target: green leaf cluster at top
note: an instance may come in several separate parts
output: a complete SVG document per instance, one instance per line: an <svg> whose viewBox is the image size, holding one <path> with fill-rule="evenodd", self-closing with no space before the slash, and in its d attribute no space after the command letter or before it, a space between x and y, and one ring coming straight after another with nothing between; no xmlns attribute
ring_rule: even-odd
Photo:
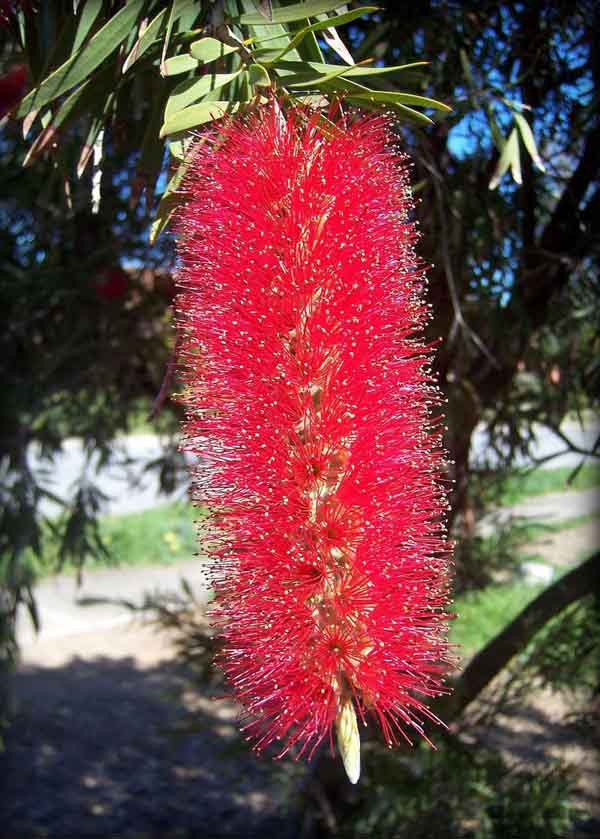
<svg viewBox="0 0 600 839"><path fill-rule="evenodd" d="M94 150L95 166L101 153L102 129L111 123L138 82L150 93L150 112L142 139L138 177L152 195L162 165L164 142L184 170L187 150L195 129L236 110L259 107L268 100L268 91L317 108L326 104L328 96L343 95L346 102L368 109L390 108L399 118L422 124L432 122L423 109L449 112L447 105L413 91L400 91L396 81L403 78L418 91L423 82L422 61L393 67L378 67L369 59L356 65L336 29L379 11L375 4L352 9L338 0L307 0L282 6L275 0L270 5L253 0L170 0L166 8L161 0L128 0L116 13L107 14L96 0L79 0L75 13L66 20L51 10L36 21L21 11L21 40L36 84L16 109L15 116L23 118L25 134L38 121L42 124L26 158L28 164L78 120L90 119L89 131L76 168L81 177ZM155 236L168 221L175 203L170 195L180 183L183 171L175 172L163 196L153 230ZM318 35L336 56L332 64L324 58ZM42 18L49 29L41 32ZM52 33L61 32L53 42Z"/></svg>

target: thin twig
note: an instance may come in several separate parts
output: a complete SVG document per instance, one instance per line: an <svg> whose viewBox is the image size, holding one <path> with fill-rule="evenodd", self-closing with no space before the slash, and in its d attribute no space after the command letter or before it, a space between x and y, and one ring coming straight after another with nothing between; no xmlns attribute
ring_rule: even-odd
<svg viewBox="0 0 600 839"><path fill-rule="evenodd" d="M462 311L454 277L448 242L448 233L443 208L443 198L440 185L440 175L432 165L422 158L423 165L430 172L436 194L441 231L442 254L445 274L449 290L454 316L448 339L449 346L453 343L460 328L464 333L486 357L495 369L500 369L500 364L479 336L466 321Z"/></svg>

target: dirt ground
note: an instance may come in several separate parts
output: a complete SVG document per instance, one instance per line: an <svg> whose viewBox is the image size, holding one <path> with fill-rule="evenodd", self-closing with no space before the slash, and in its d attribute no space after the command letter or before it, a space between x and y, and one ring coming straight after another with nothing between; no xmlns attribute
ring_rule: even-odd
<svg viewBox="0 0 600 839"><path fill-rule="evenodd" d="M181 691L185 672L176 664L169 638L135 622L97 634L79 635L31 646L25 653L16 681L17 715L6 737L6 752L0 756L0 836L4 839L146 839L162 837L288 837L288 822L268 760L259 760L244 747L231 749L238 740L235 710L225 702L194 696L196 732L178 738L174 730L185 714L187 702Z"/></svg>
<svg viewBox="0 0 600 839"><path fill-rule="evenodd" d="M5 839L178 839L234 837L290 838L298 834L293 815L285 811L283 800L300 780L292 773L272 772L270 760L260 760L240 746L235 709L224 701L184 692L185 672L175 659L171 639L137 621L103 630L36 642L26 647L16 680L16 718L6 737L6 751L0 755L0 838ZM491 744L499 746L510 761L532 767L545 765L554 758L566 759L581 770L579 801L595 818L583 826L585 836L600 836L600 773L598 732L575 732L561 724L567 708L563 699L544 693L523 704L518 714L502 717L489 734ZM532 552L559 566L598 546L597 522L542 538ZM192 705L196 711L195 733L177 737L174 731Z"/></svg>

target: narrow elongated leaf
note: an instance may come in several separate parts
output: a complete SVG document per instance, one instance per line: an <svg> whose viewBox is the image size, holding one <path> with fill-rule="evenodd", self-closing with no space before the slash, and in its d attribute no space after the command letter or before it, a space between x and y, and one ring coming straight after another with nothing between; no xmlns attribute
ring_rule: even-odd
<svg viewBox="0 0 600 839"><path fill-rule="evenodd" d="M245 13L233 21L245 25L251 25L255 26L268 24L272 21L276 23L287 23L303 19L336 10L345 4L339 0L307 0L307 1L280 8L274 8L271 21L266 19L261 13Z"/></svg>
<svg viewBox="0 0 600 839"><path fill-rule="evenodd" d="M241 102L217 101L205 102L186 108L177 112L167 119L163 125L160 132L161 137L174 133L190 129L222 117L226 114L235 112L240 106Z"/></svg>
<svg viewBox="0 0 600 839"><path fill-rule="evenodd" d="M499 152L501 153L505 146L506 140L496 120L491 104L488 102L484 102L484 107L488 120L494 143Z"/></svg>
<svg viewBox="0 0 600 839"><path fill-rule="evenodd" d="M471 65L466 52L464 49L460 49L459 54L462 68L466 79L471 89L475 89L475 84L474 77L472 72Z"/></svg>
<svg viewBox="0 0 600 839"><path fill-rule="evenodd" d="M211 37L206 37L191 43L190 52L192 57L201 63L206 64L237 51L238 48L224 44L223 42Z"/></svg>
<svg viewBox="0 0 600 839"><path fill-rule="evenodd" d="M303 81L286 84L286 86L293 88L298 87L317 87L325 84L343 75L346 75L349 69L350 68L344 65L336 67L336 70L322 76L310 77Z"/></svg>
<svg viewBox="0 0 600 839"><path fill-rule="evenodd" d="M280 51L286 47L291 39L290 24L284 26L283 24L269 21L265 18L259 26L248 25L248 32L255 45L268 43L270 48L276 51ZM238 0L238 4L242 15L254 14L256 9L255 0ZM293 50L290 55L296 60L300 60L301 56L297 50Z"/></svg>
<svg viewBox="0 0 600 839"><path fill-rule="evenodd" d="M418 123L431 125L433 122L427 115L406 106L397 101L391 101L385 103L397 113L406 119ZM371 95L356 95L352 94L348 96L347 101L360 106L364 108L377 109L381 108L382 100L376 99Z"/></svg>
<svg viewBox="0 0 600 839"><path fill-rule="evenodd" d="M158 36L166 18L166 9L158 13L154 18L147 26L141 35L139 36L122 67L122 73L125 74L130 68L147 50Z"/></svg>
<svg viewBox="0 0 600 839"><path fill-rule="evenodd" d="M504 174L508 171L509 167L513 168L513 161L519 154L519 162L513 170L513 178L516 167L518 173L520 173L520 160L518 140L517 129L513 128L506 141L493 175L489 184L489 189L492 190L498 186Z"/></svg>
<svg viewBox="0 0 600 839"><path fill-rule="evenodd" d="M89 0L83 6L80 19L78 23L74 40L72 47L72 52L77 51L85 40L96 20L102 8L102 4L98 2L89 2Z"/></svg>
<svg viewBox="0 0 600 839"><path fill-rule="evenodd" d="M165 66L166 56L174 25L182 14L195 0L171 0L171 6L167 23L166 33L164 39L160 65L161 71L161 75L166 75L165 70Z"/></svg>
<svg viewBox="0 0 600 839"><path fill-rule="evenodd" d="M324 60L316 35L310 31L297 46L294 51L302 61L308 61L323 62ZM289 32L293 35L302 28L301 22L291 22L288 26Z"/></svg>
<svg viewBox="0 0 600 839"><path fill-rule="evenodd" d="M329 72L333 72L339 69L339 65L314 62L298 62L285 60L277 62L277 71L281 70L308 77L313 72L316 74L324 75ZM346 75L350 77L361 76L374 76L398 72L421 66L426 66L430 62L422 61L402 65L387 67L379 67L371 65L356 65L345 67ZM262 58L263 63L266 63L266 59Z"/></svg>
<svg viewBox="0 0 600 839"><path fill-rule="evenodd" d="M177 55L166 60L165 65L165 76L172 76L182 74L196 69L199 65L199 61L188 54Z"/></svg>
<svg viewBox="0 0 600 839"><path fill-rule="evenodd" d="M322 31L333 26L340 26L348 23L366 14L378 11L378 6L364 6L346 13L331 17L326 20L322 20L301 29L293 36L287 47L282 50L272 59L272 63L276 63L280 61L282 57L303 41L305 37L311 33Z"/></svg>
<svg viewBox="0 0 600 839"><path fill-rule="evenodd" d="M180 197L177 193L187 169L187 163L181 163L174 174L169 181L162 196L158 206L154 221L151 226L149 237L150 243L153 243L160 234L167 226L180 201Z"/></svg>
<svg viewBox="0 0 600 839"><path fill-rule="evenodd" d="M63 101L49 123L43 126L43 129L29 149L23 163L26 167L55 137L60 129L80 116L89 112L94 104L102 97L106 98L112 89L111 83L115 72L114 61L112 61L101 71L84 82Z"/></svg>
<svg viewBox="0 0 600 839"><path fill-rule="evenodd" d="M271 84L271 80L265 67L258 63L254 63L249 66L248 70L249 80L252 85L256 85L260 87L269 87Z"/></svg>
<svg viewBox="0 0 600 839"><path fill-rule="evenodd" d="M81 48L23 99L16 113L17 118L24 117L32 108L37 110L86 79L130 34L140 13L144 6L146 0L128 0L127 4L118 12Z"/></svg>
<svg viewBox="0 0 600 839"><path fill-rule="evenodd" d="M453 111L450 107L440 101L421 96L401 92L389 91L372 91L367 95L371 101L381 103L393 105L398 104L428 108L448 112Z"/></svg>
<svg viewBox="0 0 600 839"><path fill-rule="evenodd" d="M323 33L323 37L328 46L348 65L354 65L354 60L351 54L334 27L328 27Z"/></svg>
<svg viewBox="0 0 600 839"><path fill-rule="evenodd" d="M237 77L241 71L241 69L234 73L226 74L208 74L204 76L185 80L175 87L167 102L165 110L165 121L177 112L182 110L203 97L211 91L221 88Z"/></svg>
<svg viewBox="0 0 600 839"><path fill-rule="evenodd" d="M522 176L520 152L520 145L518 141L518 137L516 134L515 139L515 147L511 156L510 163L511 174L514 180L518 185L522 185Z"/></svg>
<svg viewBox="0 0 600 839"><path fill-rule="evenodd" d="M159 136L159 130L162 119L164 97L157 97L153 107L151 115L147 125L142 144L137 170L138 175L146 192L146 207L151 206L156 184L160 171L164 154L164 142Z"/></svg>
<svg viewBox="0 0 600 839"><path fill-rule="evenodd" d="M540 171L545 172L545 166L539 154L536 142L530 126L526 119L519 112L514 112L514 117L516 125L519 130L522 140L534 163Z"/></svg>

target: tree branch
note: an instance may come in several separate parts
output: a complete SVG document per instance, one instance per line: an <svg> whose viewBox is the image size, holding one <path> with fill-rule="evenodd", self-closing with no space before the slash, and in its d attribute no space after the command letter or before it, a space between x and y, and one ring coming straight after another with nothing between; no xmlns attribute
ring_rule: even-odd
<svg viewBox="0 0 600 839"><path fill-rule="evenodd" d="M600 551L544 590L541 594L525 607L517 617L485 646L472 660L456 682L453 694L441 699L434 710L449 722L460 715L468 705L472 703L504 668L512 658L524 648L544 625L572 603L600 589Z"/></svg>

